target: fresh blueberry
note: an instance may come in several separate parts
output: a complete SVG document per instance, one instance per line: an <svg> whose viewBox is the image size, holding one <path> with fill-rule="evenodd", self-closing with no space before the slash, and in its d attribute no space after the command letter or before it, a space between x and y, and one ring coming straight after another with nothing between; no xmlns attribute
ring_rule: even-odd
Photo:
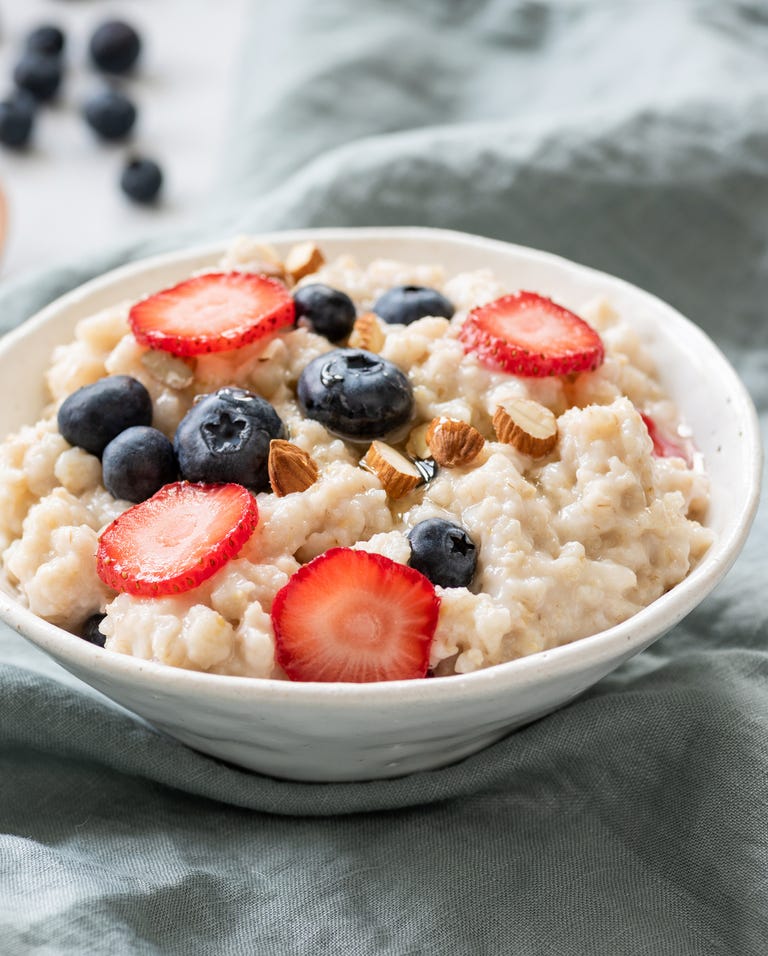
<svg viewBox="0 0 768 956"><path fill-rule="evenodd" d="M141 39L136 30L125 21L111 20L103 23L95 30L90 39L89 48L90 55L97 68L108 73L120 74L128 72L134 65L141 51Z"/></svg>
<svg viewBox="0 0 768 956"><path fill-rule="evenodd" d="M28 144L33 130L35 111L32 102L33 98L24 91L17 91L15 94L0 102L0 141L3 145L15 148L22 148Z"/></svg>
<svg viewBox="0 0 768 956"><path fill-rule="evenodd" d="M108 140L115 140L125 137L131 130L135 124L137 113L136 108L131 100L121 92L114 90L109 89L99 92L90 97L83 106L83 115L90 127L102 138Z"/></svg>
<svg viewBox="0 0 768 956"><path fill-rule="evenodd" d="M38 101L44 101L53 98L58 91L62 78L62 65L60 57L35 51L26 51L15 66L13 76L15 84L20 88L29 91Z"/></svg>
<svg viewBox="0 0 768 956"><path fill-rule="evenodd" d="M267 464L271 439L286 437L284 424L272 406L264 399L246 390L233 387L224 387L198 401L183 418L176 431L174 445L182 477L190 481L215 483L236 482L256 491L267 489L268 485Z"/></svg>
<svg viewBox="0 0 768 956"><path fill-rule="evenodd" d="M399 324L408 325L417 320L426 316L438 316L450 319L454 313L455 309L452 303L438 291L427 287L412 285L404 285L390 288L376 300L373 310L381 319L390 324Z"/></svg>
<svg viewBox="0 0 768 956"><path fill-rule="evenodd" d="M104 619L106 615L98 613L89 617L85 622L82 628L82 638L90 643L103 648L107 637L99 631L99 625Z"/></svg>
<svg viewBox="0 0 768 956"><path fill-rule="evenodd" d="M298 288L293 295L297 325L303 325L332 342L337 342L350 334L356 317L355 305L347 294L320 283L313 283Z"/></svg>
<svg viewBox="0 0 768 956"><path fill-rule="evenodd" d="M439 518L431 518L420 522L411 529L407 536L411 546L411 555L409 565L423 574L434 584L444 587L468 587L471 583L476 570L477 558L476 546L464 528L449 521Z"/></svg>
<svg viewBox="0 0 768 956"><path fill-rule="evenodd" d="M173 444L161 431L148 426L133 426L121 432L105 447L102 457L103 484L113 497L137 503L148 499L164 485L176 481L178 471Z"/></svg>
<svg viewBox="0 0 768 956"><path fill-rule="evenodd" d="M62 54L65 44L65 35L59 27L51 24L43 24L31 31L27 36L26 45L27 50L55 56Z"/></svg>
<svg viewBox="0 0 768 956"><path fill-rule="evenodd" d="M163 174L158 164L151 159L141 158L135 158L128 161L121 174L120 184L123 191L129 198L140 203L150 203L155 200L161 188L163 181Z"/></svg>
<svg viewBox="0 0 768 956"><path fill-rule="evenodd" d="M413 408L413 392L408 378L397 366L378 355L364 350L342 348L316 357L304 368L298 381L297 394L300 406L306 416L320 422L331 432L353 441L369 441L385 435L410 421Z"/></svg>
<svg viewBox="0 0 768 956"><path fill-rule="evenodd" d="M151 424L153 408L150 395L142 383L127 375L112 375L79 389L65 399L58 411L58 429L68 442L100 457L106 447L116 436L129 427Z"/></svg>

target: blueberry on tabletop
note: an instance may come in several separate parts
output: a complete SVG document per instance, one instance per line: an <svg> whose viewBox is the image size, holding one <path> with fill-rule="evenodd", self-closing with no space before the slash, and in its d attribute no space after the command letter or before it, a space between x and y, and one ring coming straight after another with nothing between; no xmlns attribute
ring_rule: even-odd
<svg viewBox="0 0 768 956"><path fill-rule="evenodd" d="M369 441L386 435L409 421L413 411L413 392L408 378L397 366L378 355L364 350L345 348L335 350L315 358L304 368L298 381L297 394L300 406L307 417L319 421L331 432L354 441Z"/></svg>
<svg viewBox="0 0 768 956"><path fill-rule="evenodd" d="M98 26L90 38L89 47L90 56L97 68L108 73L121 74L131 70L139 56L141 49L141 39L136 30L128 23L118 20L109 20Z"/></svg>
<svg viewBox="0 0 768 956"><path fill-rule="evenodd" d="M31 103L32 97L24 95L24 91L17 91L17 93L0 102L0 141L3 145L15 148L22 148L28 144L33 130L35 111Z"/></svg>
<svg viewBox="0 0 768 956"><path fill-rule="evenodd" d="M103 486L115 497L137 503L148 499L165 485L176 481L178 468L172 443L161 431L148 426L132 426L121 432L105 447L102 457Z"/></svg>
<svg viewBox="0 0 768 956"><path fill-rule="evenodd" d="M106 615L98 613L89 617L83 625L81 635L83 639L99 647L105 647L106 636L99 631L99 625L104 619Z"/></svg>
<svg viewBox="0 0 768 956"><path fill-rule="evenodd" d="M163 182L163 174L158 164L151 159L141 158L133 158L127 162L121 174L120 185L124 193L135 202L144 203L151 203L157 198Z"/></svg>
<svg viewBox="0 0 768 956"><path fill-rule="evenodd" d="M65 36L63 32L58 26L50 24L42 24L29 33L26 40L26 46L27 50L55 56L62 54L65 44Z"/></svg>
<svg viewBox="0 0 768 956"><path fill-rule="evenodd" d="M54 97L60 86L63 74L61 61L60 57L35 51L26 51L14 67L13 78L15 83L19 88L29 91L38 101L45 101Z"/></svg>
<svg viewBox="0 0 768 956"><path fill-rule="evenodd" d="M142 383L128 375L113 375L81 388L68 396L60 406L57 419L59 431L68 442L100 457L108 444L119 434L127 428L138 425L150 425L152 418L152 403L149 393Z"/></svg>
<svg viewBox="0 0 768 956"><path fill-rule="evenodd" d="M476 571L477 557L476 546L464 528L449 521L439 518L431 518L420 522L411 529L407 536L411 546L411 555L409 565L423 574L434 584L444 587L469 587Z"/></svg>
<svg viewBox="0 0 768 956"><path fill-rule="evenodd" d="M356 312L354 304L348 295L341 291L319 283L314 283L298 287L293 295L297 325L307 327L312 331L323 336L332 342L337 342L350 334L356 318Z"/></svg>
<svg viewBox="0 0 768 956"><path fill-rule="evenodd" d="M390 288L378 298L373 307L373 311L384 321L390 324L401 324L408 325L417 320L426 316L437 316L449 319L453 316L455 310L453 304L438 291L427 287L411 285L404 285Z"/></svg>
<svg viewBox="0 0 768 956"><path fill-rule="evenodd" d="M235 482L256 491L265 490L269 485L267 466L271 439L287 437L284 424L273 407L264 399L244 389L233 387L224 387L198 401L183 418L177 429L174 440L174 446L182 477L193 482L223 483Z"/></svg>
<svg viewBox="0 0 768 956"><path fill-rule="evenodd" d="M137 115L136 108L131 100L122 93L116 90L107 89L94 94L84 103L83 110L84 118L90 126L101 138L109 140L121 139L131 131L135 123Z"/></svg>

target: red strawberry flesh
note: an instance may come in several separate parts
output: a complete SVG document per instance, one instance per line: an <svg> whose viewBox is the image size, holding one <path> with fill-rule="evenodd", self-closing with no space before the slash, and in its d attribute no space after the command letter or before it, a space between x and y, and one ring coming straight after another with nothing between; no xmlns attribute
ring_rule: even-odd
<svg viewBox="0 0 768 956"><path fill-rule="evenodd" d="M259 521L256 500L246 488L236 484L207 485L177 482L165 486L153 496L129 509L112 522L101 534L97 552L97 571L102 581L115 590L143 597L156 597L188 591L209 578L240 551Z"/></svg>
<svg viewBox="0 0 768 956"><path fill-rule="evenodd" d="M542 377L594 370L604 361L604 347L598 333L576 314L537 293L522 291L516 294L507 295L472 310L458 333L466 352L475 352L485 365L519 376Z"/></svg>
<svg viewBox="0 0 768 956"><path fill-rule="evenodd" d="M238 348L292 324L294 320L293 299L281 282L269 277L243 272L202 274L154 294L134 305L129 312L129 324L139 344L179 356L189 356Z"/></svg>
<svg viewBox="0 0 768 956"><path fill-rule="evenodd" d="M640 416L645 424L653 445L653 454L657 457L680 457L691 467L692 463L692 457L690 449L683 440L675 441L665 435L654 420L646 414L641 412Z"/></svg>
<svg viewBox="0 0 768 956"><path fill-rule="evenodd" d="M380 555L346 548L333 548L301 568L277 594L272 609L277 661L291 680L326 682L368 682L420 678L426 675L440 604L432 584L419 572Z"/></svg>

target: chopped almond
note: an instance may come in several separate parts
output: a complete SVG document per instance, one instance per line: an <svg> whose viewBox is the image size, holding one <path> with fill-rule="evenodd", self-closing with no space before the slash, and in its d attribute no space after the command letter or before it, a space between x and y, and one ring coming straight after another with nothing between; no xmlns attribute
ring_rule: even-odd
<svg viewBox="0 0 768 956"><path fill-rule="evenodd" d="M416 466L403 455L391 446L379 440L374 440L369 448L361 463L376 474L389 497L395 499L399 498L410 492L423 481L423 476Z"/></svg>
<svg viewBox="0 0 768 956"><path fill-rule="evenodd" d="M285 258L284 266L286 271L296 283L300 279L317 271L326 262L325 257L317 245L311 241L305 241L292 247Z"/></svg>
<svg viewBox="0 0 768 956"><path fill-rule="evenodd" d="M479 455L485 444L483 436L471 425L463 421L440 417L432 420L426 432L426 441L432 456L439 465L446 467L454 467L468 464Z"/></svg>
<svg viewBox="0 0 768 956"><path fill-rule="evenodd" d="M419 425L412 429L409 435L405 446L407 453L416 459L426 459L432 457L432 454L427 443L427 433L431 423L427 422Z"/></svg>
<svg viewBox="0 0 768 956"><path fill-rule="evenodd" d="M385 335L381 328L380 321L374 313L366 312L357 317L349 338L349 347L363 349L375 353L379 353L385 342Z"/></svg>
<svg viewBox="0 0 768 956"><path fill-rule="evenodd" d="M493 425L499 441L513 445L519 452L539 458L547 455L556 444L558 432L557 420L550 410L536 401L522 398L512 398L498 406L493 417Z"/></svg>
<svg viewBox="0 0 768 956"><path fill-rule="evenodd" d="M280 439L273 439L270 443L268 462L268 469L269 479L274 492L277 496L281 497L291 493L304 491L316 482L318 478L318 469L316 464L309 454L290 442Z"/></svg>

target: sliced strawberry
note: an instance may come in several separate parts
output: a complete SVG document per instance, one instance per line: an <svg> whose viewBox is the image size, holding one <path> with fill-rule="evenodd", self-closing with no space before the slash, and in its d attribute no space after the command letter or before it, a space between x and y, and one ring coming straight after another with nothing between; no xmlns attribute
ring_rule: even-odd
<svg viewBox="0 0 768 956"><path fill-rule="evenodd" d="M294 306L292 297L282 283L266 276L241 272L203 274L184 281L171 288L158 292L135 304L129 312L129 324L138 342L151 348L185 356L235 349L292 324L294 320Z"/></svg>
<svg viewBox="0 0 768 956"><path fill-rule="evenodd" d="M276 641L276 658L290 679L298 681L339 682L368 682L420 678L426 676L430 649L436 627L440 602L431 583L419 572L380 555L346 548L333 548L301 568L278 593L271 609Z"/></svg>
<svg viewBox="0 0 768 956"><path fill-rule="evenodd" d="M690 467L692 463L691 449L684 440L675 441L663 433L655 421L644 412L639 413L647 429L653 445L653 454L658 457L681 457Z"/></svg>
<svg viewBox="0 0 768 956"><path fill-rule="evenodd" d="M458 333L466 351L476 353L484 364L518 376L541 377L568 374L597 368L604 361L604 347L598 333L577 315L549 299L532 292L522 291L516 294L507 295L472 310Z"/></svg>
<svg viewBox="0 0 768 956"><path fill-rule="evenodd" d="M115 590L143 597L155 597L188 591L210 577L239 552L259 522L256 500L247 489L237 484L205 485L181 481L166 485L152 497L134 506L115 519L101 534L97 552L97 571L102 581Z"/></svg>

